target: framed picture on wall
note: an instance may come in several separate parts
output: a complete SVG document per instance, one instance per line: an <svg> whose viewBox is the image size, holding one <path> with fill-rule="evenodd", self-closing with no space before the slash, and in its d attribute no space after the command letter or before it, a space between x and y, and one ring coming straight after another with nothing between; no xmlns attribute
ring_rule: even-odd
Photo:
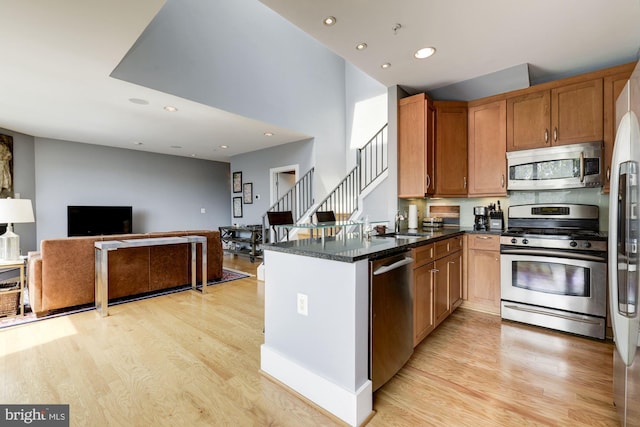
<svg viewBox="0 0 640 427"><path fill-rule="evenodd" d="M233 200L233 216L234 218L238 218L243 216L242 205L242 198L240 197L234 197Z"/></svg>
<svg viewBox="0 0 640 427"><path fill-rule="evenodd" d="M252 183L247 183L243 184L243 200L245 204L252 204L253 196L253 190Z"/></svg>
<svg viewBox="0 0 640 427"><path fill-rule="evenodd" d="M233 193L240 193L242 190L242 172L233 172L232 177L232 181Z"/></svg>

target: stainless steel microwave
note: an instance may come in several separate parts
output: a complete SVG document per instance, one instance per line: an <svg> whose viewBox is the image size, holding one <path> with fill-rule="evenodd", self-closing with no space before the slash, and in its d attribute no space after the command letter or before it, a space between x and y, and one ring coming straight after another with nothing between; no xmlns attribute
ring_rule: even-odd
<svg viewBox="0 0 640 427"><path fill-rule="evenodd" d="M532 191L577 188L587 188L600 187L602 183L603 157L603 142L591 142L586 143L547 147L534 149L507 152L508 179L507 190L527 190Z"/></svg>

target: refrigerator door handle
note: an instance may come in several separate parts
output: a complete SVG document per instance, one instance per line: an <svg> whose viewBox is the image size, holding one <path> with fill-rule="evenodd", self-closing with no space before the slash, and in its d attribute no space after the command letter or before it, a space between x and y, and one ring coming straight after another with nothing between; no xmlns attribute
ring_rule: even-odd
<svg viewBox="0 0 640 427"><path fill-rule="evenodd" d="M637 170L637 163L633 161L627 161L619 164L617 219L617 265L618 275L617 279L618 297L618 313L631 319L638 315L638 291L637 252L638 232L637 217L634 213L635 207L634 194L637 190L636 182Z"/></svg>

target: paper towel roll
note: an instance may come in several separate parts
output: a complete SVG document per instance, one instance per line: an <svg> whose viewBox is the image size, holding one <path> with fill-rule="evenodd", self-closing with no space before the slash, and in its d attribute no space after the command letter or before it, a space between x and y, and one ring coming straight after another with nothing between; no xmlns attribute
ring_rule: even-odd
<svg viewBox="0 0 640 427"><path fill-rule="evenodd" d="M418 225L418 218L417 205L409 205L408 224L408 228L411 229L416 229Z"/></svg>

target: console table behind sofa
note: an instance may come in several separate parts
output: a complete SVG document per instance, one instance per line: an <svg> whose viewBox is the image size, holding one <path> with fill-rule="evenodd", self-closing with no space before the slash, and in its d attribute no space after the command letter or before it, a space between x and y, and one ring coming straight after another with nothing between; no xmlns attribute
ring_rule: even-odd
<svg viewBox="0 0 640 427"><path fill-rule="evenodd" d="M82 237L42 240L40 252L29 252L28 267L28 290L31 309L39 316L52 310L79 305L95 303L95 243L100 241L140 239L160 237L176 237L197 235L207 237L207 279L213 280L222 278L223 256L219 230L195 230L191 231L161 232L156 233ZM187 284L191 283L190 243L176 245L124 248L110 254L108 263L109 277L109 299L133 295ZM197 245L197 280L201 281L202 249Z"/></svg>

